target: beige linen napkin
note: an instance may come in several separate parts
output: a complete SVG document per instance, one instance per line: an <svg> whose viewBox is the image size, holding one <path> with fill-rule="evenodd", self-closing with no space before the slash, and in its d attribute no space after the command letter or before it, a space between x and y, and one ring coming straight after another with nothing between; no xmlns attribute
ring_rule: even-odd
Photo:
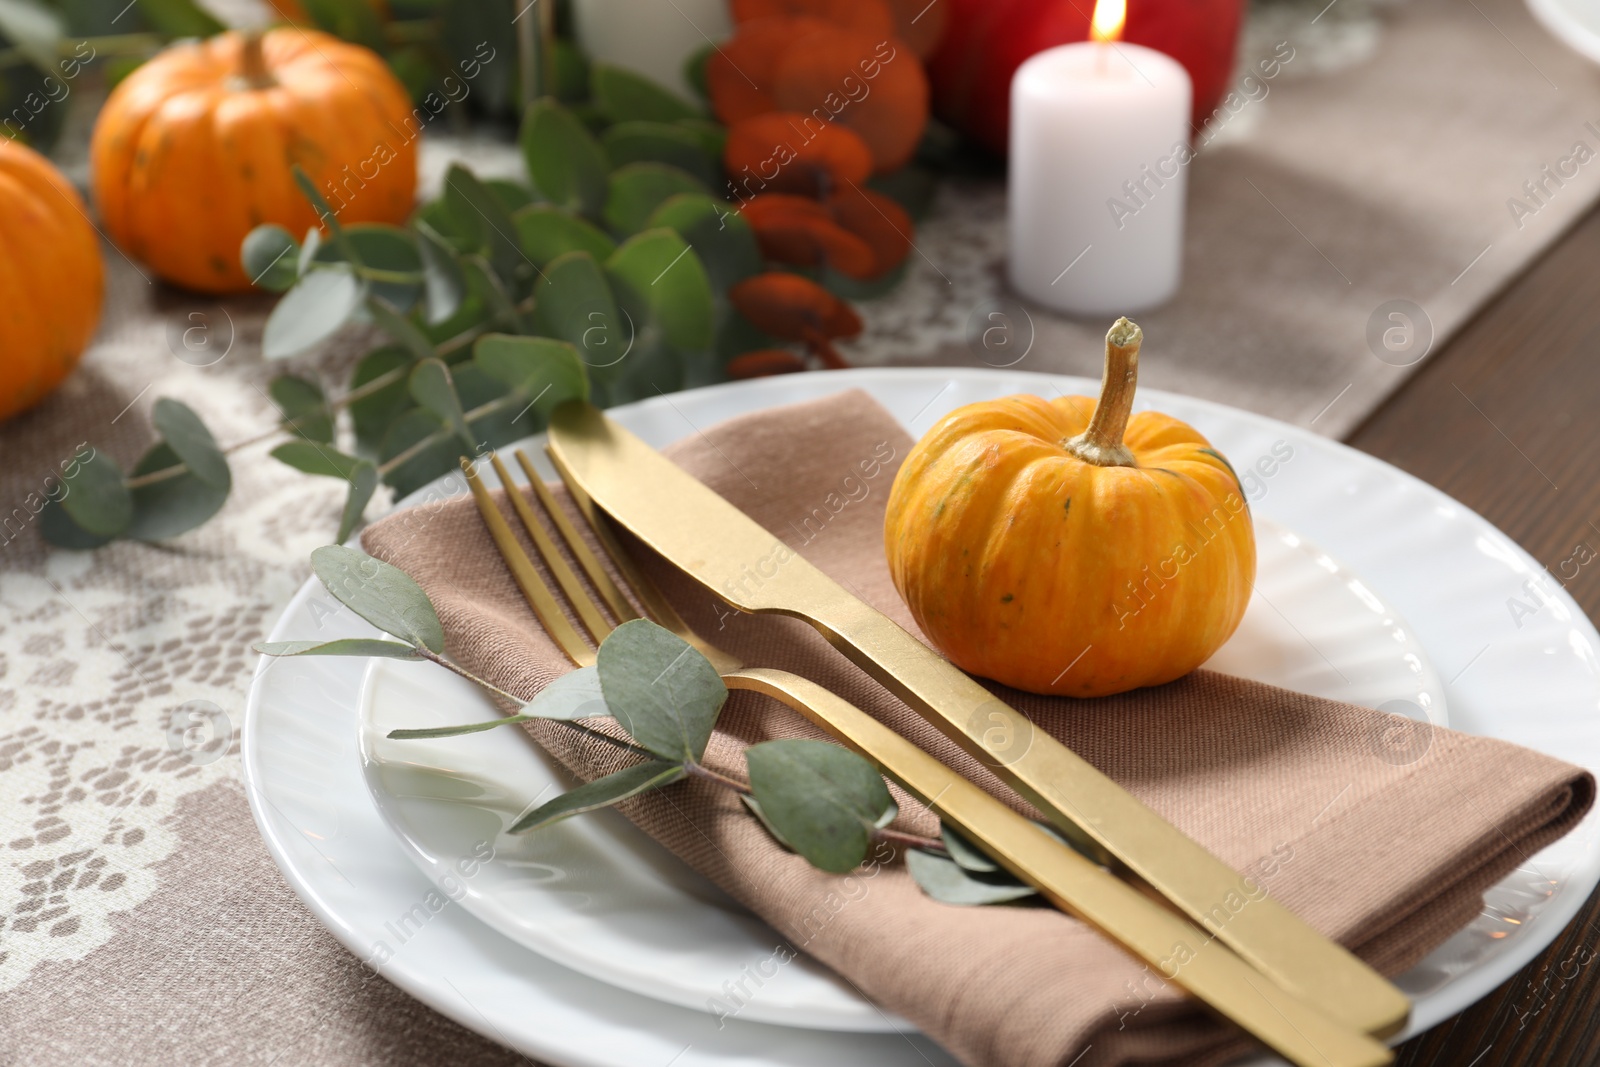
<svg viewBox="0 0 1600 1067"><path fill-rule="evenodd" d="M994 687L997 693L1315 926L1389 974L1403 970L1479 914L1482 891L1577 823L1591 805L1595 782L1581 769L1509 744L1443 730L1410 733L1399 757L1386 731L1413 729L1405 719L1200 670L1171 685L1095 700L1048 699ZM1102 936L1054 910L1032 907L952 908L922 895L895 854L845 877L823 874L778 846L729 793L690 779L625 806L626 816L773 925L792 946L825 962L884 1009L905 1016L973 1067L1057 1067L1125 1063L1219 1064L1245 1047L1238 1032L1203 1013ZM851 392L741 418L685 436L668 455L866 601L917 632L886 573L881 535L886 493L911 441L888 413L863 393ZM454 657L512 692L530 695L570 668L526 607L468 499L459 497L396 514L366 531L364 546L419 580L438 606ZM1025 804L797 620L733 613L656 559L645 562L693 626L753 665L791 669L830 687L1025 811ZM742 746L775 737L824 735L767 697L733 693L707 755L708 763L743 773ZM581 779L617 769L616 751L539 723L534 735ZM903 828L936 833L937 820L918 804L901 795Z"/></svg>

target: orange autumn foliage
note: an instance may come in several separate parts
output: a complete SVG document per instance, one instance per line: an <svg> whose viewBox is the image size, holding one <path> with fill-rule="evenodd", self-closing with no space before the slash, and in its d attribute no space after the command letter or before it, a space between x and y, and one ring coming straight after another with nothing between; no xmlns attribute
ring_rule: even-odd
<svg viewBox="0 0 1600 1067"><path fill-rule="evenodd" d="M829 266L850 278L865 279L873 276L877 260L873 249L859 237L838 225L825 205L804 197L784 194L764 194L742 204L739 213L749 224L765 257L781 263L807 267Z"/></svg>
<svg viewBox="0 0 1600 1067"><path fill-rule="evenodd" d="M857 31L881 39L895 34L895 19L883 0L732 0L731 11L734 22L739 25L765 18L809 17L837 26Z"/></svg>
<svg viewBox="0 0 1600 1067"><path fill-rule="evenodd" d="M757 328L777 338L805 342L828 367L841 368L848 365L831 345L831 340L858 335L863 327L860 317L849 305L816 283L797 275L781 272L768 272L747 279L731 287L728 295L735 308Z"/></svg>
<svg viewBox="0 0 1600 1067"><path fill-rule="evenodd" d="M99 242L78 192L44 157L18 142L0 136L0 290L6 297L0 304L0 419L5 419L35 404L64 380L78 362L99 321L103 292L103 268Z"/></svg>
<svg viewBox="0 0 1600 1067"><path fill-rule="evenodd" d="M874 264L867 278L881 277L898 267L911 251L914 223L901 205L891 197L855 185L836 190L826 203L833 219L845 230L861 238L874 252Z"/></svg>
<svg viewBox="0 0 1600 1067"><path fill-rule="evenodd" d="M739 120L730 127L724 149L723 164L736 188L749 192L794 193L811 196L823 196L840 187L865 182L873 170L873 155L863 140L847 127L788 112L773 111Z"/></svg>
<svg viewBox="0 0 1600 1067"><path fill-rule="evenodd" d="M95 124L90 154L93 197L112 240L167 280L197 290L220 293L245 291L252 287L240 264L240 246L247 233L261 223L276 223L299 235L318 222L315 212L295 184L290 165L298 164L333 203L342 222L404 223L412 208L416 178L416 126L408 94L379 55L312 29L278 29L259 36L229 32L202 42L175 45L134 71L113 90Z"/></svg>

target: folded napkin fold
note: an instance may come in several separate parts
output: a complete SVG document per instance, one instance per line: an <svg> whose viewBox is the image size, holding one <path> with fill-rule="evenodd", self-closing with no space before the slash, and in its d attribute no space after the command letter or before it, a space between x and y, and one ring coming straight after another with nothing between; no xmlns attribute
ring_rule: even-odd
<svg viewBox="0 0 1600 1067"><path fill-rule="evenodd" d="M1411 965L1480 913L1482 892L1577 823L1592 804L1595 781L1582 769L1507 743L1440 729L1419 736L1406 761L1383 757L1385 731L1425 729L1386 714L1201 670L1166 686L1091 701L1037 697L994 686L994 691L1321 931L1391 975ZM632 821L770 923L792 947L823 961L887 1011L903 1015L972 1067L1057 1067L1131 1063L1214 1064L1237 1056L1245 1038L1180 995L1153 971L1083 924L1046 907L950 907L926 897L890 851L848 876L825 875L780 847L728 792L692 779L636 799L621 809ZM861 391L848 393L739 418L685 437L666 454L837 580L912 632L918 632L888 577L881 545L885 501L898 464L913 443L892 416ZM455 658L511 692L530 696L570 667L522 601L469 499L457 497L398 513L366 531L364 547L414 577L435 600ZM833 689L1023 811L1032 810L982 767L795 619L735 614L654 557L643 561L693 627L753 665L789 669ZM706 757L709 764L741 772L743 746L777 737L825 737L799 716L766 697L732 693ZM617 751L547 724L535 724L533 734L560 761L585 780L618 769ZM919 804L900 794L902 829L936 834L938 821Z"/></svg>

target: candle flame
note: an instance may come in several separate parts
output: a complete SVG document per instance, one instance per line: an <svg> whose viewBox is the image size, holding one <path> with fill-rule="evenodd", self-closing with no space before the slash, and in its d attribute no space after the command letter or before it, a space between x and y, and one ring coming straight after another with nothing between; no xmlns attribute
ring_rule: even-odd
<svg viewBox="0 0 1600 1067"><path fill-rule="evenodd" d="M1093 12L1090 33L1091 40L1102 42L1114 42L1120 40L1126 19L1126 0L1097 0Z"/></svg>

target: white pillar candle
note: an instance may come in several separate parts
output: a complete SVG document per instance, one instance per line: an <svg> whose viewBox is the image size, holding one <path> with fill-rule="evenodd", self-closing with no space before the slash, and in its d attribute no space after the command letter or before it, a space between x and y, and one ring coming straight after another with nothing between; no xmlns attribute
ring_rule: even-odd
<svg viewBox="0 0 1600 1067"><path fill-rule="evenodd" d="M691 101L698 99L684 75L685 62L696 52L731 35L732 28L727 0L575 0L573 7L578 41L590 59L636 71Z"/></svg>
<svg viewBox="0 0 1600 1067"><path fill-rule="evenodd" d="M1146 47L1111 41L1093 41L1048 49L1024 62L1012 82L1009 179L1010 273L1013 286L1028 298L1071 315L1100 316L1132 313L1161 304L1175 292L1180 278L1192 87L1184 67L1169 57Z"/></svg>

